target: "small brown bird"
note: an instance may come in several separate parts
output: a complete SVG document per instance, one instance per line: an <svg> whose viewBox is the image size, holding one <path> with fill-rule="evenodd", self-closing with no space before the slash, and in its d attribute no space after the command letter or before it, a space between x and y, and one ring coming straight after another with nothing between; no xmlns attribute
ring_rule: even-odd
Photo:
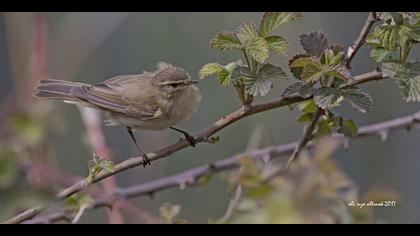
<svg viewBox="0 0 420 236"><path fill-rule="evenodd" d="M68 103L72 103L83 106L91 107L105 111L109 119L106 121L107 125L122 125L126 127L128 132L135 143L140 153L144 160L144 166L150 163L146 155L140 147L133 133L133 130L162 130L168 128L175 130L182 133L192 146L195 146L196 142L194 138L188 132L171 127L189 118L196 109L201 99L201 96L198 89L195 85L198 81L192 80L185 70L167 63L162 62L157 65L158 69L153 72L144 72L140 74L132 75L123 75L114 77L96 85L48 79L39 81L34 96L40 98L58 99Z"/></svg>

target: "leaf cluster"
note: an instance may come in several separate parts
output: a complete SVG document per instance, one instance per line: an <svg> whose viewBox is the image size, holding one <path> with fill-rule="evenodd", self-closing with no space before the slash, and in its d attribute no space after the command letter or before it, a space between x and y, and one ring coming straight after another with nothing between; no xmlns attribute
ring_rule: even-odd
<svg viewBox="0 0 420 236"><path fill-rule="evenodd" d="M371 51L370 55L380 66L385 76L392 77L400 88L404 100L408 102L420 102L420 77L419 60L407 61L412 50L420 41L420 14L412 12L379 12L378 17L383 23L376 27L373 33L368 36L367 43L374 48Z"/></svg>
<svg viewBox="0 0 420 236"><path fill-rule="evenodd" d="M89 170L89 174L87 178L89 182L92 182L95 178L99 172L104 171L109 173L113 173L111 172L115 171L115 165L112 161L105 159L100 158L94 151L93 155L93 159L88 162Z"/></svg>
<svg viewBox="0 0 420 236"><path fill-rule="evenodd" d="M280 26L285 23L295 21L302 18L302 13L286 12L267 12L263 14L258 26L255 22L246 22L239 26L235 32L225 31L217 33L215 37L211 40L210 46L221 51L233 50L240 50L244 56L244 60L240 60L223 65L216 63L210 63L203 66L199 73L201 79L210 75L216 74L222 86L227 86L231 84L235 87L239 97L244 104L249 104L254 96L264 96L270 91L273 85L273 79L287 79L287 76L281 67L266 63L271 53L284 55L288 47L288 43L282 36L272 34Z"/></svg>

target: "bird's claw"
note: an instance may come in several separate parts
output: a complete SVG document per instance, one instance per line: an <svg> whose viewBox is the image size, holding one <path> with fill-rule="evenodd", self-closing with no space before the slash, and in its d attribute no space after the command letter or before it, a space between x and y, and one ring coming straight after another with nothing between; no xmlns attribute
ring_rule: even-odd
<svg viewBox="0 0 420 236"><path fill-rule="evenodd" d="M142 164L144 168L148 165L151 165L151 163L146 154L144 153L141 154L141 155L143 159L143 164Z"/></svg>
<svg viewBox="0 0 420 236"><path fill-rule="evenodd" d="M196 147L197 142L198 143L196 139L191 135L187 133L184 133L185 139L189 142L192 147Z"/></svg>

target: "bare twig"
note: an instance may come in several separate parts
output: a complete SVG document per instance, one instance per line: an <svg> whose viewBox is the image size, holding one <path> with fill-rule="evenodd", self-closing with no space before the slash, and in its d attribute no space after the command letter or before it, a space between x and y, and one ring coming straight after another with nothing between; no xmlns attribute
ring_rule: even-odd
<svg viewBox="0 0 420 236"><path fill-rule="evenodd" d="M351 69L351 62L354 57L358 51L365 42L366 38L368 35L373 25L377 20L377 17L375 12L370 12L364 26L363 27L358 37L351 47L348 48L348 51L346 56L347 60L347 65L346 63L347 68Z"/></svg>
<svg viewBox="0 0 420 236"><path fill-rule="evenodd" d="M73 219L72 222L72 224L76 224L79 223L79 222L81 218L85 212L87 209L88 211L88 209L90 205L86 203L87 204L82 204L79 209L77 213Z"/></svg>
<svg viewBox="0 0 420 236"><path fill-rule="evenodd" d="M299 154L300 152L313 137L313 133L319 120L324 113L324 109L320 108L317 108L317 110L314 115L309 126L308 127L305 131L304 135L300 141L298 143L292 154L289 158L284 166L282 167L283 171L287 170L291 164L296 158Z"/></svg>
<svg viewBox="0 0 420 236"><path fill-rule="evenodd" d="M242 185L238 185L236 188L234 196L230 199L227 209L227 210L225 214L222 218L223 223L224 222L228 220L231 216L234 211L239 203L242 195Z"/></svg>
<svg viewBox="0 0 420 236"><path fill-rule="evenodd" d="M384 79L385 78L380 71L373 71L371 72L365 73L361 75L355 76L354 76L352 81L350 82L348 86L356 86L360 84L366 83L372 81L379 81Z"/></svg>
<svg viewBox="0 0 420 236"><path fill-rule="evenodd" d="M255 159L262 159L268 155L272 158L276 158L291 154L294 150L298 142L291 143L274 146L270 146L265 148L248 151L216 162L191 169L175 175L169 176L132 186L120 189L112 195L107 195L93 201L89 204L89 209L95 209L106 206L109 206L119 199L127 199L147 195L151 195L162 190L177 187L194 186L200 178L211 173L219 172L239 167L239 160L245 156L249 156ZM360 127L359 132L351 139L356 139L369 136L381 135L384 132L389 132L402 129L415 129L420 128L420 110L416 113L408 116L396 118L391 120ZM37 217L24 223L45 223L47 218L49 222L54 222L54 216L59 220L65 219L66 212L56 212ZM332 136L341 141L341 145L345 146L349 138L345 137L341 134L335 134Z"/></svg>
<svg viewBox="0 0 420 236"><path fill-rule="evenodd" d="M297 95L290 95L292 96L283 97L273 101L256 105L252 105L247 108L243 107L223 117L211 125L194 136L197 142L205 142L214 134L226 127L239 120L254 114L293 104L311 99L311 97L307 98L303 98ZM143 159L140 155L126 160L120 163L115 166L115 171L111 173L107 172L101 172L91 182L87 178L80 181L58 193L57 198L59 199L63 199L73 194L82 190L89 185L126 170L132 168L143 165ZM183 139L156 152L147 154L149 160L154 161L168 156L175 152L181 150L190 146L189 141ZM359 84L375 80L385 79L387 77L380 76L376 73L369 72L369 73L360 75L355 77L354 81L346 86L352 86L355 84Z"/></svg>
<svg viewBox="0 0 420 236"><path fill-rule="evenodd" d="M60 212L49 213L51 214L42 215L37 217L32 220L29 220L22 223L24 224L49 224L61 221L65 221L67 222L71 221L71 217L70 219L68 212L64 211L58 211Z"/></svg>
<svg viewBox="0 0 420 236"><path fill-rule="evenodd" d="M10 219L3 222L1 223L4 224L18 224L24 221L32 218L44 211L46 208L42 206L37 206L23 212L16 216Z"/></svg>

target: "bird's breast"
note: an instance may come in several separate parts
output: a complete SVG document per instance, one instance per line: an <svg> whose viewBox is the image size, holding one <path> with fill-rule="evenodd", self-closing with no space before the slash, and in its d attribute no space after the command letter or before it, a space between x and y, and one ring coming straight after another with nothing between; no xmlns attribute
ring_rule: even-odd
<svg viewBox="0 0 420 236"><path fill-rule="evenodd" d="M201 99L201 96L197 87L195 86L190 86L173 100L171 108L168 111L167 118L171 121L169 126L172 126L181 122L188 119L196 110Z"/></svg>

